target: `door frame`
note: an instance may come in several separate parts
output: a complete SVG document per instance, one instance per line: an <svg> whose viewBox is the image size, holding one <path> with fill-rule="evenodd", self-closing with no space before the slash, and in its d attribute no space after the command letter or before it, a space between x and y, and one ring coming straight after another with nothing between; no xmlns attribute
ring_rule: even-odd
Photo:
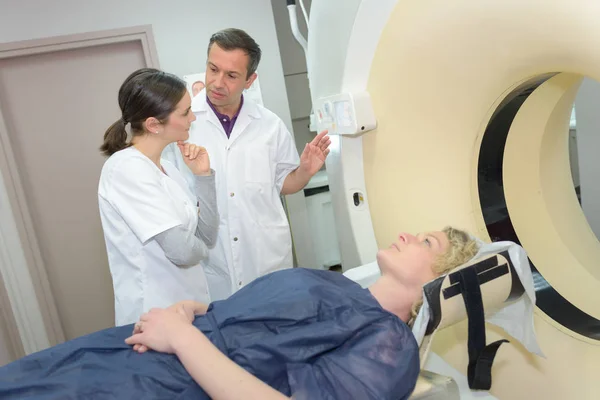
<svg viewBox="0 0 600 400"><path fill-rule="evenodd" d="M9 343L16 357L42 350L65 341L65 337L40 250L31 216L27 206L24 192L11 145L8 127L0 103L0 284L5 283L0 289L0 302L7 311L0 316L0 323L8 327ZM128 42L140 42L147 67L159 68L157 52L151 25L139 26L7 43L0 43L0 60L4 59Z"/></svg>

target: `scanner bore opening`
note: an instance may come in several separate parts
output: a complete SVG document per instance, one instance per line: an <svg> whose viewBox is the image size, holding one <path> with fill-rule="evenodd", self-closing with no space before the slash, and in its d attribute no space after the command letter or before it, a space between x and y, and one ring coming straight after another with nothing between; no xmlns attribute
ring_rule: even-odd
<svg viewBox="0 0 600 400"><path fill-rule="evenodd" d="M494 112L486 128L481 144L478 162L478 177L477 182L481 209L488 233L493 242L507 240L521 244L510 217L508 210L504 191L503 176L504 149L511 125L520 108L531 94L543 83L557 74L553 73L544 75L529 81L517 88L506 97ZM536 306L548 316L561 325L570 330L594 340L600 340L600 320L584 312L566 299L545 279L529 258L536 294Z"/></svg>

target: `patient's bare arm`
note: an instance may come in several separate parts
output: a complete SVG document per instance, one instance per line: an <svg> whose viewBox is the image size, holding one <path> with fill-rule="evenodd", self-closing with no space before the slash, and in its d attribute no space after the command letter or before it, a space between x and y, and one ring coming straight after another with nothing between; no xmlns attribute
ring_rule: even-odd
<svg viewBox="0 0 600 400"><path fill-rule="evenodd" d="M198 384L215 400L234 400L241 399L280 400L289 398L263 382L239 366L218 350L204 335L201 331L191 326L181 332L174 344L174 351L186 369Z"/></svg>
<svg viewBox="0 0 600 400"><path fill-rule="evenodd" d="M162 309L153 309L148 313L144 314L138 323L140 331L126 340L127 344L148 346L157 351L176 354L185 368L192 377L206 392L212 399L219 400L255 399L268 400L281 400L289 398L263 382L233 362L211 343L202 332L194 327L183 315Z"/></svg>

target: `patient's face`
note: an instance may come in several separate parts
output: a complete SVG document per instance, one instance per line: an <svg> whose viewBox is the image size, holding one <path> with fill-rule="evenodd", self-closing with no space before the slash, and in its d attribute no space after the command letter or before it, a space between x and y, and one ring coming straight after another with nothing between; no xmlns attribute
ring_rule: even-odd
<svg viewBox="0 0 600 400"><path fill-rule="evenodd" d="M421 286L437 276L433 271L433 267L437 259L449 249L450 244L445 233L438 231L433 232L421 233L415 236L407 233L401 233L395 242L391 244L389 248L380 250L377 255L378 264L383 274L388 274L393 276L405 285L412 286Z"/></svg>

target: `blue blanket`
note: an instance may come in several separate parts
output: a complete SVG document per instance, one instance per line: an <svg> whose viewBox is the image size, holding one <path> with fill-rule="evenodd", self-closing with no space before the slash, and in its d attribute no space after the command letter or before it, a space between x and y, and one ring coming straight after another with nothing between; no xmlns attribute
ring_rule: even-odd
<svg viewBox="0 0 600 400"><path fill-rule="evenodd" d="M297 268L273 273L256 280L226 300L211 303L207 315L195 318L194 324L228 357L257 377L281 392L296 399L406 399L413 390L419 371L418 346L408 326L394 315L382 309L370 292L336 272L320 271ZM105 330L81 337L29 356L0 368L0 399L7 399L209 399L208 395L196 384L175 356L151 351L139 355L123 342L132 333L132 325Z"/></svg>

